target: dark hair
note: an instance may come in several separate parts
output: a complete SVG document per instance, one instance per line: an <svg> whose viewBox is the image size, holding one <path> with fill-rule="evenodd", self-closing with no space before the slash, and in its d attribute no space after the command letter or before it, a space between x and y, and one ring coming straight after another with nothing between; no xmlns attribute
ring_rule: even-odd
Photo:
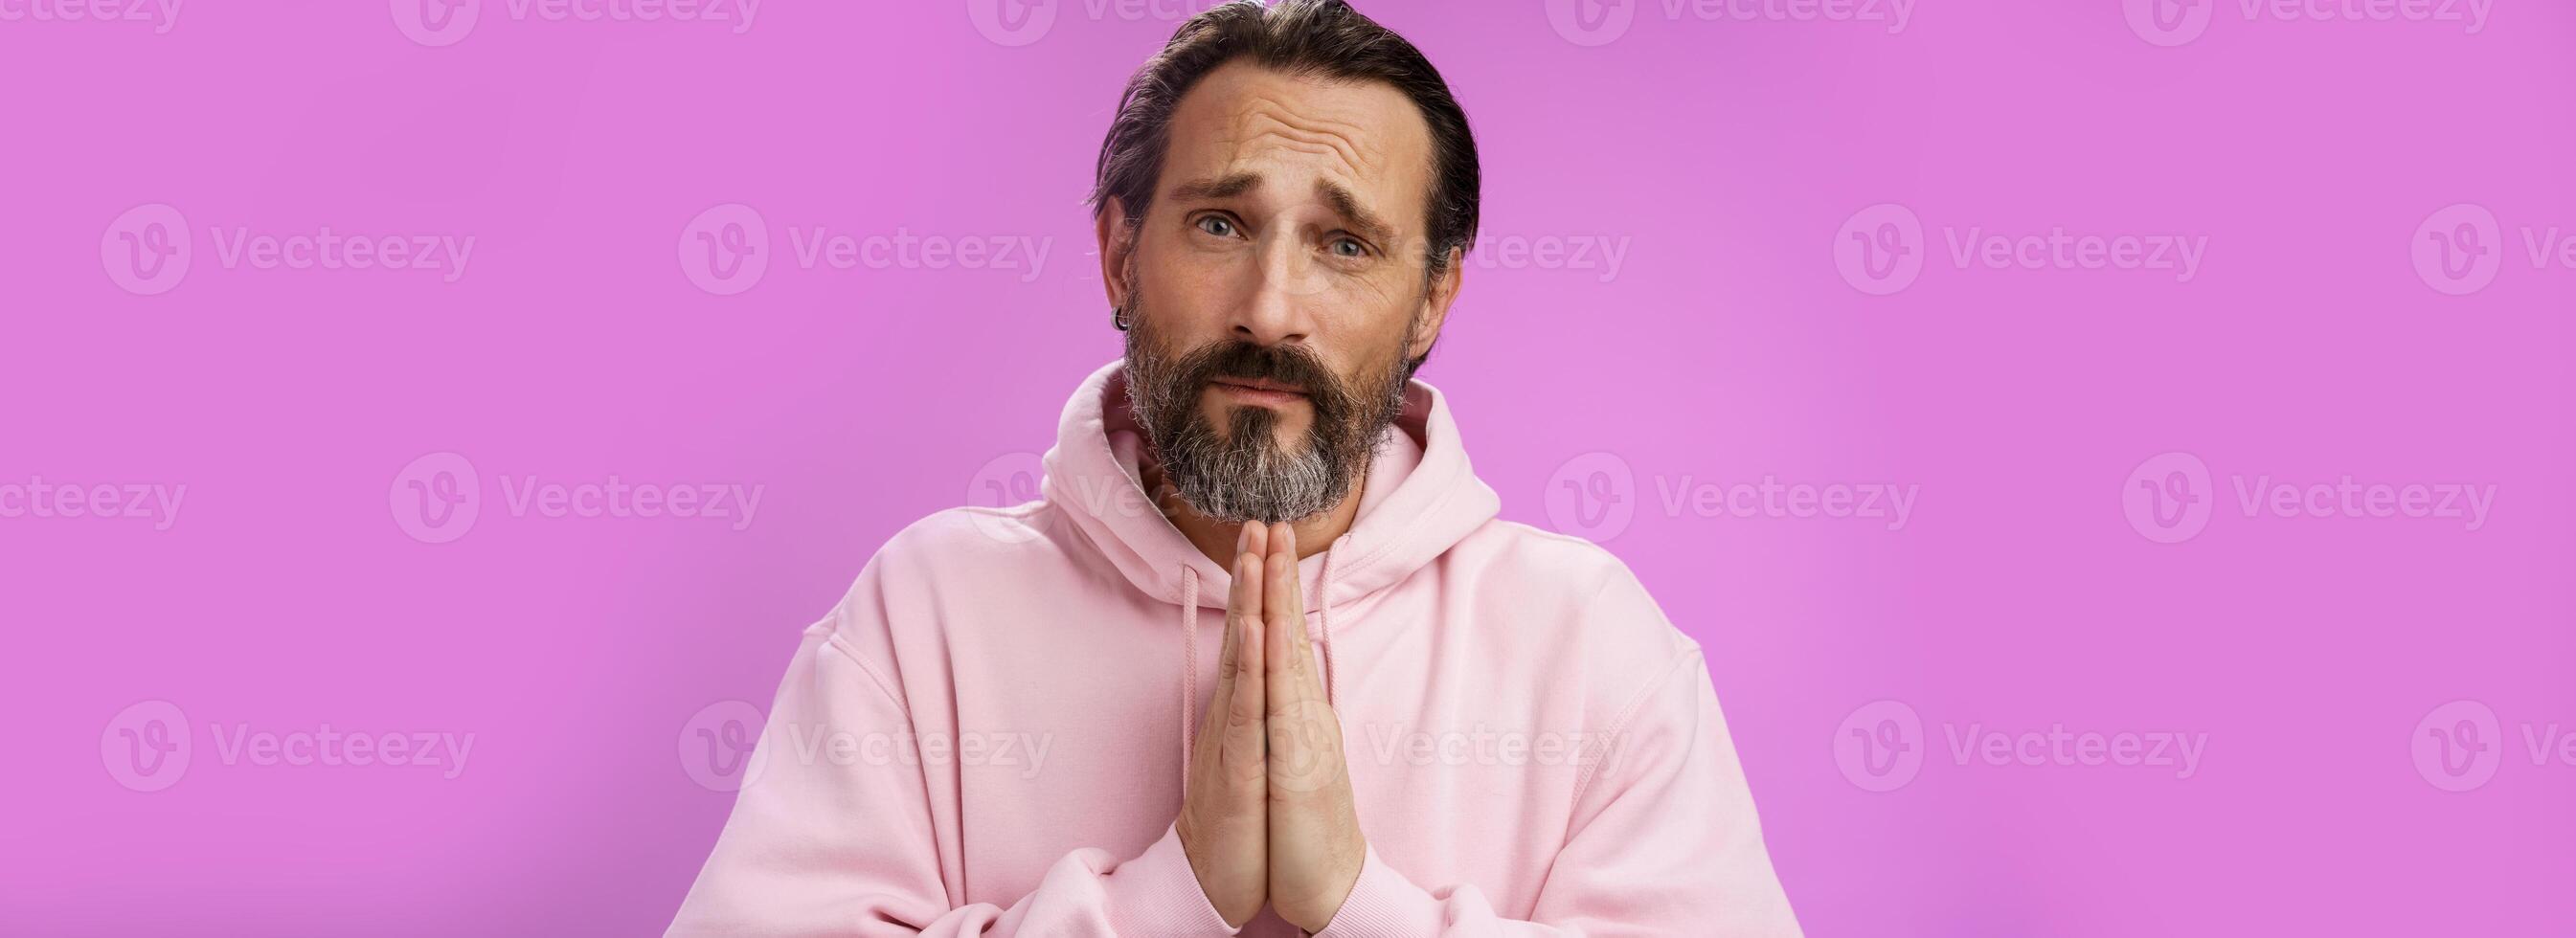
<svg viewBox="0 0 2576 938"><path fill-rule="evenodd" d="M1128 82L1098 158L1091 202L1097 218L1113 197L1124 207L1130 226L1140 223L1152 200L1167 150L1170 122L1178 102L1199 80L1223 64L1239 59L1294 74L1353 81L1383 81L1415 103L1430 128L1434 178L1426 210L1429 269L1435 274L1445 270L1449 250L1470 248L1478 225L1480 168L1468 121L1440 74L1412 44L1339 0L1237 0L1215 6L1183 22L1160 52L1142 66Z"/></svg>

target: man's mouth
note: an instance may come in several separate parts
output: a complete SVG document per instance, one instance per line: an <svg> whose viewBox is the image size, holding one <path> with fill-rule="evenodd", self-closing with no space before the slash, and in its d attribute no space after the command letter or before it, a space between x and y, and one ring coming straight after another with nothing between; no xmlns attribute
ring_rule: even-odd
<svg viewBox="0 0 2576 938"><path fill-rule="evenodd" d="M1297 386L1261 379L1252 379L1221 376L1211 380L1210 386L1240 401L1262 405L1281 406L1307 400L1308 393Z"/></svg>

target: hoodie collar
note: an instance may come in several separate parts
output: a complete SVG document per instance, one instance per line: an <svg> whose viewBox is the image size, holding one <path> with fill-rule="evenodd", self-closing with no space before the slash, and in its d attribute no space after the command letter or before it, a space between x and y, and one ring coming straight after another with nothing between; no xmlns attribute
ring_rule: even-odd
<svg viewBox="0 0 2576 938"><path fill-rule="evenodd" d="M1349 603L1398 583L1498 514L1499 501L1493 490L1474 475L1443 396L1419 380L1408 382L1403 411L1380 446L1362 490L1360 508L1350 530L1331 547L1332 582L1322 582L1326 551L1304 559L1299 569L1310 608ZM1152 504L1137 475L1142 436L1127 408L1124 361L1114 361L1095 371L1076 391L1064 409L1057 442L1044 456L1046 498L1061 507L1135 588L1161 601L1222 608L1230 582L1229 570L1205 557Z"/></svg>

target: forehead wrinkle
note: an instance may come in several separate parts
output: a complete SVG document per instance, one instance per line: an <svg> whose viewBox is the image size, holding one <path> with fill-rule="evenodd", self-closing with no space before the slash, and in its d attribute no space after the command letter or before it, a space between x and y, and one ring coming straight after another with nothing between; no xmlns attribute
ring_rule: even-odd
<svg viewBox="0 0 2576 938"><path fill-rule="evenodd" d="M1243 146L1269 137L1290 150L1331 157L1343 175L1356 179L1382 168L1383 159L1378 147L1367 142L1367 135L1358 124L1317 116L1301 115L1267 98L1257 98L1237 116L1233 137L1239 151Z"/></svg>

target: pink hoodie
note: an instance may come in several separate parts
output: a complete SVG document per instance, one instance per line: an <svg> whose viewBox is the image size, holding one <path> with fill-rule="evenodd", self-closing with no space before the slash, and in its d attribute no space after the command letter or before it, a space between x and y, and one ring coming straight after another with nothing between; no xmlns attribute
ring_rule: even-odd
<svg viewBox="0 0 2576 938"><path fill-rule="evenodd" d="M1086 380L1066 407L1038 501L1010 508L944 510L900 532L869 562L831 616L803 631L729 822L671 928L671 935L1231 935L1198 886L1174 831L1190 737L1214 689L1229 571L1201 554L1150 505L1136 478L1141 440L1125 408L1122 366L1112 363ZM1324 935L1797 935L1698 646L1669 624L1631 572L1599 546L1496 519L1497 495L1475 477L1442 396L1417 381L1365 484L1351 531L1300 567L1369 853L1354 889ZM1267 908L1241 934L1297 934Z"/></svg>

